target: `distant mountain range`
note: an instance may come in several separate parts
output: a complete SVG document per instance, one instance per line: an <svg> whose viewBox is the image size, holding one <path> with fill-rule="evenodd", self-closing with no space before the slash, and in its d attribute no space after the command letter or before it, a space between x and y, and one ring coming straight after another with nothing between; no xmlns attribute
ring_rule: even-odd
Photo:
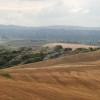
<svg viewBox="0 0 100 100"><path fill-rule="evenodd" d="M58 42L56 41L73 42L89 43L92 42L90 43L99 42L100 40L100 28L98 27L87 27L71 26L55 26L39 27L24 27L20 26L4 25L0 25L0 39L1 41L5 40L3 41L16 40L43 40L52 42L54 41Z"/></svg>

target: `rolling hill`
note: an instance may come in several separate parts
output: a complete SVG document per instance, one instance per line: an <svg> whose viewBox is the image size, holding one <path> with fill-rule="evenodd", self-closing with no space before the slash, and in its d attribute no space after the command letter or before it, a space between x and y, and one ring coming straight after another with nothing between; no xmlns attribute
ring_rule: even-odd
<svg viewBox="0 0 100 100"><path fill-rule="evenodd" d="M16 66L12 68L4 69L0 71L0 100L100 100L100 51L97 51L95 52L86 53L82 54L78 54L70 56L64 57L59 58L45 61L32 64L22 65Z"/></svg>
<svg viewBox="0 0 100 100"><path fill-rule="evenodd" d="M72 48L74 50L78 48L88 48L86 49L91 48L95 48L100 46L89 45L81 44L69 43L47 43L49 44L45 44L44 47L54 48L55 46L60 45L64 48Z"/></svg>

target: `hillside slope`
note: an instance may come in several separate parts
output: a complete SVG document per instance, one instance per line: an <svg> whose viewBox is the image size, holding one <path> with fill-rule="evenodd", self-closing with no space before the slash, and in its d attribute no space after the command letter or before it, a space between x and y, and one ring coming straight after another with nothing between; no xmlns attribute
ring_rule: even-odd
<svg viewBox="0 0 100 100"><path fill-rule="evenodd" d="M74 50L78 48L88 48L86 49L91 48L96 48L97 46L90 45L80 44L68 43L49 43L43 46L45 47L54 48L55 46L60 45L64 48L72 48Z"/></svg>
<svg viewBox="0 0 100 100"><path fill-rule="evenodd" d="M31 64L20 66L16 66L15 68L11 68L5 69L0 71L0 100L100 100L100 51L96 52L88 53L84 54L80 54L62 58L51 60L46 61L33 64Z"/></svg>

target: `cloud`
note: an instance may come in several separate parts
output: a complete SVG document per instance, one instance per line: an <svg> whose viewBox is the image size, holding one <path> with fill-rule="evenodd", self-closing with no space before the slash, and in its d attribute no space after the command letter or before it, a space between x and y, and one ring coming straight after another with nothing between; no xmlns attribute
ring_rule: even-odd
<svg viewBox="0 0 100 100"><path fill-rule="evenodd" d="M39 26L46 25L52 25L57 24L62 25L60 24L68 25L72 25L95 26L99 26L100 24L100 15L99 11L100 7L100 0L0 0L0 24L7 24L24 25L35 26L35 25Z"/></svg>

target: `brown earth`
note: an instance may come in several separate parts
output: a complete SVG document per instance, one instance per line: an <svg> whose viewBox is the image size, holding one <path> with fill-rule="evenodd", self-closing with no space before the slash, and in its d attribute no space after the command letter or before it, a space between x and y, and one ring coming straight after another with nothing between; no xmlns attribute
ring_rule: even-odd
<svg viewBox="0 0 100 100"><path fill-rule="evenodd" d="M100 100L100 51L96 52L94 52L82 54L72 55L73 56L64 57L56 59L45 61L37 63L25 65L20 65L13 68L11 68L5 69L0 71L0 100Z"/></svg>

